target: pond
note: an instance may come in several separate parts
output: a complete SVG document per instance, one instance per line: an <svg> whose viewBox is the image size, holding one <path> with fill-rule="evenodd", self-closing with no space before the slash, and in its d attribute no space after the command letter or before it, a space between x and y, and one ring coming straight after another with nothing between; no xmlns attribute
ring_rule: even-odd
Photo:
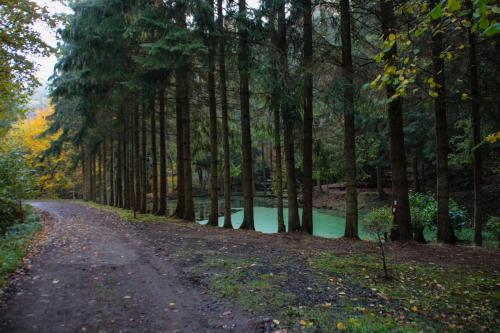
<svg viewBox="0 0 500 333"><path fill-rule="evenodd" d="M345 225L345 219L342 213L333 210L319 209L313 209L314 235L329 238L338 238L343 236ZM256 230L265 233L277 233L277 210L274 198L264 197L254 197L254 222ZM210 199L206 197L196 197L194 200L197 222L201 224L206 224L209 215L210 207ZM232 213L231 218L232 224L235 229L239 228L243 220L243 198L239 197L233 197L231 201L232 207ZM224 217L222 216L223 210L223 199L219 199L219 227L223 226ZM168 200L169 211L174 212L176 203L175 200ZM285 207L284 212L285 225L287 226L288 211ZM364 238L366 234L360 229L360 237ZM301 216L301 209L299 209L299 216Z"/></svg>

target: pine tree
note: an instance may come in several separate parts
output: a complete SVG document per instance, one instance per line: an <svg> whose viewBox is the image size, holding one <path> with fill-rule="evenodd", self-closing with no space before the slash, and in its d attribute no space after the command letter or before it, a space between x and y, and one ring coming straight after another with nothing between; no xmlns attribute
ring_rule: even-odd
<svg viewBox="0 0 500 333"><path fill-rule="evenodd" d="M245 0L238 0L238 34L239 40L238 63L238 67L240 79L239 87L241 118L242 148L242 156L243 160L242 167L242 177L244 201L244 216L241 228L254 230L253 201L253 181L251 139L249 93L249 57L247 12Z"/></svg>
<svg viewBox="0 0 500 333"><path fill-rule="evenodd" d="M344 237L353 238L358 238L358 219L357 196L356 173L355 136L354 94L353 87L353 70L351 48L351 20L350 5L349 0L340 0L341 24L342 58L342 73L344 84L343 100L344 116L344 150L346 165L346 221Z"/></svg>

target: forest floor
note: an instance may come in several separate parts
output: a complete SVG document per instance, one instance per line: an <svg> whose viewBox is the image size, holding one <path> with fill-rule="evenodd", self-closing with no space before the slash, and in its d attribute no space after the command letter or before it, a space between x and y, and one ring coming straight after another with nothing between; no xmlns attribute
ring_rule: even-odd
<svg viewBox="0 0 500 333"><path fill-rule="evenodd" d="M12 276L0 296L0 332L309 332L351 331L356 332L392 332L447 331L494 332L500 325L500 250L471 247L389 243L387 247L391 280L381 278L381 267L375 244L364 241L334 240L295 234L267 235L251 231L229 230L145 215L134 221L127 211L102 206L63 201L41 201L31 203L46 215L44 227L22 269Z"/></svg>

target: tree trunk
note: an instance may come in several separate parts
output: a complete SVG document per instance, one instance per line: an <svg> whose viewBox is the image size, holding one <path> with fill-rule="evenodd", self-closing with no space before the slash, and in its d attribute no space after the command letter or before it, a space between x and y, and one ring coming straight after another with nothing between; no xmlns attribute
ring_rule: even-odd
<svg viewBox="0 0 500 333"><path fill-rule="evenodd" d="M288 116L283 118L284 126L284 140L285 160L287 180L288 217L288 231L301 231L298 209L298 205L296 185L295 162L294 127L294 121L291 119L289 107L282 111L283 115L287 114Z"/></svg>
<svg viewBox="0 0 500 333"><path fill-rule="evenodd" d="M473 144L476 148L473 152L474 206L473 221L474 219L474 241L477 246L482 246L482 227L483 223L482 200L482 148L479 144L481 143L481 129L480 106L480 99L478 78L476 40L476 36L469 26L468 30L469 48L469 65L470 79L471 103L473 135ZM473 5L471 0L466 1L469 11L469 20L473 23Z"/></svg>
<svg viewBox="0 0 500 333"><path fill-rule="evenodd" d="M276 196L278 212L278 232L286 232L286 228L283 213L283 178L282 169L283 167L281 162L282 157L281 148L281 137L280 133L281 131L280 112L279 105L274 107L274 138L276 154L275 170L274 172L276 179Z"/></svg>
<svg viewBox="0 0 500 333"><path fill-rule="evenodd" d="M115 182L116 186L115 201L116 202L115 206L122 208L123 207L122 186L122 157L121 152L122 140L121 129L117 136L117 151L116 149L117 162L116 177Z"/></svg>
<svg viewBox="0 0 500 333"><path fill-rule="evenodd" d="M222 0L217 0L218 17L217 22L220 36L219 40L219 84L222 118L222 141L223 147L224 189L224 228L232 228L231 217L231 187L230 164L229 130L228 119L227 87L226 80L225 49L224 22Z"/></svg>
<svg viewBox="0 0 500 333"><path fill-rule="evenodd" d="M341 20L342 59L342 71L344 83L343 101L344 115L344 153L346 165L346 171L345 175L346 185L346 222L345 226L344 237L358 239L358 219L357 194L355 136L354 96L353 85L353 73L351 47L351 40L350 7L349 0L340 0Z"/></svg>
<svg viewBox="0 0 500 333"><path fill-rule="evenodd" d="M271 168L274 172L275 187L275 191L277 198L278 233L286 232L286 227L284 222L283 201L283 186L282 163L281 135L280 102L280 91L279 76L278 72L279 68L279 57L273 49L270 53L270 58L272 61L272 67L271 72L273 84L273 89L271 95L271 107L274 117L274 149L276 154L276 158L273 170L272 155L272 148L270 153ZM279 35L275 28L276 14L283 9L281 6L277 6L273 4L270 21L273 28L271 37L273 45L278 50L279 42Z"/></svg>
<svg viewBox="0 0 500 333"><path fill-rule="evenodd" d="M208 75L207 79L208 87L208 96L210 127L210 154L211 158L210 163L210 199L211 205L208 224L214 226L218 226L218 177L217 173L218 165L217 128L217 116L215 90L215 43L214 32L212 28L214 13L213 0L210 0L210 19L208 40Z"/></svg>
<svg viewBox="0 0 500 333"><path fill-rule="evenodd" d="M151 128L150 132L151 140L151 157L152 179L152 213L157 215L158 209L158 179L157 156L156 131L156 116L155 100L153 97L150 102L150 124Z"/></svg>
<svg viewBox="0 0 500 333"><path fill-rule="evenodd" d="M277 200L278 222L278 232L286 232L286 227L284 222L283 205L283 187L282 166L281 131L280 113L278 92L274 91L272 97L272 102L271 102L274 113L274 137L276 156L274 174L275 172L276 190Z"/></svg>
<svg viewBox="0 0 500 333"><path fill-rule="evenodd" d="M272 171L274 166L273 161L273 155L274 151L273 146L274 148L274 144L271 140L271 142L269 142L269 164L271 172L271 178L272 176ZM274 110L273 108L272 110Z"/></svg>
<svg viewBox="0 0 500 333"><path fill-rule="evenodd" d="M190 63L189 59L184 58L180 65L177 73L179 80L177 83L179 90L180 96L181 117L182 121L181 125L182 129L183 175L184 205L182 219L189 221L194 221L195 217L194 206L192 194L192 176L191 153L190 108L190 104L189 97L190 93L189 89L190 69ZM176 23L179 29L185 30L187 29L186 20L186 8L184 2L176 3Z"/></svg>
<svg viewBox="0 0 500 333"><path fill-rule="evenodd" d="M176 188L177 188L177 184L176 181L177 177L173 177L174 173L175 175L174 163L171 163L170 166L172 178L172 193L175 187ZM167 188L167 192L168 194L168 190Z"/></svg>
<svg viewBox="0 0 500 333"><path fill-rule="evenodd" d="M415 231L414 240L419 243L425 244L426 242L424 235L424 227L417 227Z"/></svg>
<svg viewBox="0 0 500 333"><path fill-rule="evenodd" d="M131 111L128 117L128 122L129 124L127 134L128 132L128 143L127 147L128 163L129 167L128 168L128 177L129 199L129 206L134 212L136 211L135 188L134 184L135 180L135 166L134 143L134 129L135 131L134 122L134 111L135 107L130 110Z"/></svg>
<svg viewBox="0 0 500 333"><path fill-rule="evenodd" d="M91 165L90 167L91 175L91 187L90 185L91 191L91 200L95 202L96 202L96 158L95 153L91 153L91 157L90 161Z"/></svg>
<svg viewBox="0 0 500 333"><path fill-rule="evenodd" d="M166 215L167 211L167 195L168 181L166 161L166 139L165 116L165 87L161 85L158 93L159 103L159 139L160 143L159 147L160 165L159 183L160 189L159 206L158 215Z"/></svg>
<svg viewBox="0 0 500 333"><path fill-rule="evenodd" d="M103 174L103 148L104 142L102 142L99 147L98 156L99 180L99 203L101 204L105 204L104 192L105 188L103 180L104 179Z"/></svg>
<svg viewBox="0 0 500 333"><path fill-rule="evenodd" d="M264 195L266 192L266 185L265 187L266 179L266 171L265 152L265 148L264 141L261 141L261 168L262 176L261 174L262 179L261 183L264 187Z"/></svg>
<svg viewBox="0 0 500 333"><path fill-rule="evenodd" d="M303 156L303 200L302 223L302 230L313 235L313 225L312 202L313 188L312 169L313 165L312 158L313 128L313 80L311 71L313 50L312 47L312 25L311 0L303 0L303 7L304 53L304 66L305 70L304 83L304 101Z"/></svg>
<svg viewBox="0 0 500 333"><path fill-rule="evenodd" d="M286 26L285 7L284 3L280 3L278 9L278 28L277 47L279 55L279 60L281 77L279 81L280 87L280 98L281 116L283 117L284 133L284 148L287 183L288 215L288 231L301 231L298 209L296 184L294 148L294 132L295 122L293 112L293 105L290 104L289 97L285 95L290 92L290 84L287 53L288 49L286 35Z"/></svg>
<svg viewBox="0 0 500 333"><path fill-rule="evenodd" d="M177 69L175 74L176 78L176 90L175 94L176 106L176 181L177 202L175 211L173 215L178 218L183 218L185 209L184 180L184 165L183 142L183 120L182 101L183 95L182 90L183 86L182 81L182 68Z"/></svg>
<svg viewBox="0 0 500 333"><path fill-rule="evenodd" d="M193 198L192 187L192 177L191 154L190 120L189 101L189 86L188 82L189 78L188 71L189 69L187 65L184 72L186 73L184 82L185 88L184 87L183 106L183 147L184 169L184 197L185 201L184 208L184 214L183 219L189 221L195 221L195 215Z"/></svg>
<svg viewBox="0 0 500 333"><path fill-rule="evenodd" d="M141 124L141 189L141 193L140 212L143 214L147 212L147 200L148 184L147 161L147 141L146 128L147 108L144 103L142 107Z"/></svg>
<svg viewBox="0 0 500 333"><path fill-rule="evenodd" d="M422 183L421 184L421 188L422 192L425 192L426 190L426 174L425 163L425 159L422 159L421 166L421 179Z"/></svg>
<svg viewBox="0 0 500 333"><path fill-rule="evenodd" d="M89 148L87 148L88 150L87 162L88 186L88 199L89 201L93 201L93 166L92 168L93 157L91 152Z"/></svg>
<svg viewBox="0 0 500 333"><path fill-rule="evenodd" d="M115 183L114 178L114 132L112 132L110 136L110 153L109 174L109 192L110 190L109 197L109 205L115 205L115 194L114 187Z"/></svg>
<svg viewBox="0 0 500 333"><path fill-rule="evenodd" d="M129 168L129 158L128 154L129 142L128 135L129 131L128 116L125 122L125 131L123 134L123 164L124 168L123 173L124 185L123 183L124 189L124 209L130 209L130 182L129 175L130 177Z"/></svg>
<svg viewBox="0 0 500 333"><path fill-rule="evenodd" d="M412 232L408 193L408 184L406 168L406 156L404 144L403 119L402 112L402 102L401 97L392 100L392 97L395 93L395 87L391 84L387 84L387 98L389 99L388 110L390 141L390 154L392 177L392 186L393 198L397 203L396 213L394 215L394 223L391 235L392 240L408 241L412 239ZM394 24L393 0L380 0L382 27L385 39L388 39L390 34L396 32L394 28ZM385 55L384 60L387 65L392 65L394 60L393 58L397 53L397 46L395 42L393 46Z"/></svg>
<svg viewBox="0 0 500 333"><path fill-rule="evenodd" d="M83 149L85 156L84 160L83 160L85 172L84 181L84 197L86 201L90 201L91 198L90 193L90 165L89 158L86 145L85 144Z"/></svg>
<svg viewBox="0 0 500 333"><path fill-rule="evenodd" d="M440 56L443 52L443 42L442 23L440 19L432 20L432 31L431 44L434 82L436 83L435 91L437 95L434 99L435 125L436 137L437 184L437 241L444 243L451 243L452 241L450 230L448 211L449 211L449 196L448 173L448 152L447 111L445 91L445 72L444 59ZM431 0L430 4L432 8L439 4L439 0Z"/></svg>
<svg viewBox="0 0 500 333"><path fill-rule="evenodd" d="M106 139L104 139L102 143L101 151L102 153L102 204L107 206L108 202L108 185L107 164L107 155L108 157L106 146Z"/></svg>
<svg viewBox="0 0 500 333"><path fill-rule="evenodd" d="M92 178L91 171L91 159L90 151L88 151L88 147L86 147L87 151L86 154L86 158L85 162L86 166L86 187L87 197L87 201L91 201L92 199L92 192L91 183L92 181L91 176Z"/></svg>
<svg viewBox="0 0 500 333"><path fill-rule="evenodd" d="M135 178L135 188L134 192L135 196L134 201L135 199L135 209L136 211L140 209L142 196L141 191L141 175L142 171L141 169L142 163L140 145L140 114L139 105L135 106L133 120L134 125L133 128L134 140L134 144Z"/></svg>
<svg viewBox="0 0 500 333"><path fill-rule="evenodd" d="M88 201L87 187L87 169L88 169L86 165L87 161L86 160L86 156L84 146L83 144L80 144L80 160L82 172L82 196L84 201Z"/></svg>
<svg viewBox="0 0 500 333"><path fill-rule="evenodd" d="M239 43L238 66L240 79L239 88L241 115L242 149L242 178L244 201L244 216L241 228L246 229L254 230L253 201L253 182L252 159L251 136L250 117L249 94L249 57L247 11L245 0L238 0L239 7L238 30Z"/></svg>
<svg viewBox="0 0 500 333"><path fill-rule="evenodd" d="M108 189L107 184L108 186L108 180L107 182L108 177L107 170L108 170L107 165L108 167L108 158L107 141L108 140L104 139L103 144L103 179L104 195L103 204L109 205L109 200Z"/></svg>

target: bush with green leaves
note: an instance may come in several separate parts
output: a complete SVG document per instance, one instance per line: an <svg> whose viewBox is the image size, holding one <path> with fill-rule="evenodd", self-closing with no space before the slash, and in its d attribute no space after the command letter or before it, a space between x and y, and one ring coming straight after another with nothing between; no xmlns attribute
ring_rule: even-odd
<svg viewBox="0 0 500 333"><path fill-rule="evenodd" d="M365 231L375 236L381 235L382 236L391 230L393 218L392 213L390 207L379 207L371 210L366 216L363 220L362 224Z"/></svg>
<svg viewBox="0 0 500 333"><path fill-rule="evenodd" d="M437 207L437 202L432 194L428 193L419 193L413 192L409 194L410 209L412 224L416 227L424 227L429 226L433 224L436 217Z"/></svg>
<svg viewBox="0 0 500 333"><path fill-rule="evenodd" d="M500 247L500 216L490 216L487 223L487 229L493 236L498 242L499 249Z"/></svg>
<svg viewBox="0 0 500 333"><path fill-rule="evenodd" d="M370 234L376 237L376 239L380 248L380 253L384 271L384 275L386 279L389 278L389 274L387 268L384 246L384 242L386 238L387 233L389 233L392 227L393 221L393 217L391 209L388 207L379 207L371 210L363 220L362 225L365 231Z"/></svg>
<svg viewBox="0 0 500 333"><path fill-rule="evenodd" d="M18 223L6 228L6 232L2 235L0 235L0 287L2 287L5 282L6 277L12 272L16 270L22 262L22 258L27 254L30 242L35 235L42 227L40 215L29 206L24 206L26 217L24 223Z"/></svg>
<svg viewBox="0 0 500 333"><path fill-rule="evenodd" d="M423 237L423 229L435 230L437 227L437 201L435 197L432 193L423 193L411 192L409 196L411 218L417 240L422 241L422 239L418 239L419 235ZM453 231L459 230L464 227L467 221L467 217L466 213L459 205L456 201L450 198L449 203L449 223Z"/></svg>
<svg viewBox="0 0 500 333"><path fill-rule="evenodd" d="M5 232L8 227L15 223L15 221L22 218L23 211L22 206L22 199L29 197L33 188L34 180L34 171L27 166L24 152L18 148L8 147L0 150L0 234Z"/></svg>
<svg viewBox="0 0 500 333"><path fill-rule="evenodd" d="M414 235L414 239L419 242L425 243L424 230L427 228L432 228L435 220L436 219L437 203L433 195L426 193L410 193L409 199L410 205L410 211Z"/></svg>

